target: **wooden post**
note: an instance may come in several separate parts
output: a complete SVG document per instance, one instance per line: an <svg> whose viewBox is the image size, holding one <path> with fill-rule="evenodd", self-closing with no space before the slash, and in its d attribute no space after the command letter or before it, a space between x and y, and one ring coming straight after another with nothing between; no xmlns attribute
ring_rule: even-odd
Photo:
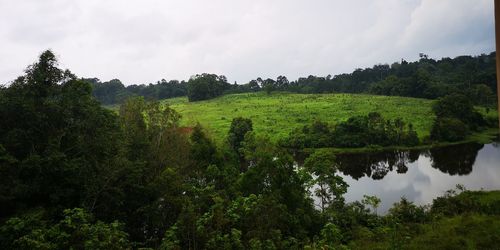
<svg viewBox="0 0 500 250"><path fill-rule="evenodd" d="M494 0L494 8L495 20L496 50L496 65L497 85L497 96L498 104L497 108L499 116L499 131L500 129L500 56L499 52L500 48L500 0Z"/></svg>

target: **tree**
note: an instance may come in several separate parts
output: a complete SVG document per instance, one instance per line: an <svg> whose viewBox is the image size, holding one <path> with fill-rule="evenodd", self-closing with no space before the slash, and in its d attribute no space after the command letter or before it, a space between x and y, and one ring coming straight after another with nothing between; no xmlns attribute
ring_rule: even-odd
<svg viewBox="0 0 500 250"><path fill-rule="evenodd" d="M256 80L252 80L247 84L249 85L249 89L254 92L255 92L259 91L261 87L260 87L258 82Z"/></svg>
<svg viewBox="0 0 500 250"><path fill-rule="evenodd" d="M474 110L474 107L472 103L466 96L458 94L451 94L437 100L432 107L436 117L431 132L431 139L437 140L456 141L464 139L469 133L469 129L476 130L479 126L483 126L485 122L481 114Z"/></svg>
<svg viewBox="0 0 500 250"><path fill-rule="evenodd" d="M467 91L467 95L473 103L480 105L486 106L491 105L492 101L490 100L495 100L496 97L490 87L489 87L485 84L477 84Z"/></svg>
<svg viewBox="0 0 500 250"><path fill-rule="evenodd" d="M347 191L348 186L340 176L336 175L337 167L335 163L335 157L329 150L317 150L307 158L304 163L304 166L313 176L312 184L319 186L314 191L315 195L321 199L320 207L322 212L329 208L338 208L344 206L344 200L343 196Z"/></svg>
<svg viewBox="0 0 500 250"><path fill-rule="evenodd" d="M126 97L130 95L126 91L125 87L119 79L114 79L107 82L102 83L97 79L82 79L88 82L92 85L93 91L93 95L103 104L111 104L120 103L125 100Z"/></svg>
<svg viewBox="0 0 500 250"><path fill-rule="evenodd" d="M432 108L437 117L447 117L459 119L466 122L468 118L473 111L473 106L470 100L466 96L458 94L452 94L439 99L434 103Z"/></svg>
<svg viewBox="0 0 500 250"><path fill-rule="evenodd" d="M144 98L140 97L127 99L120 107L119 113L120 115L121 125L125 135L125 138L124 138L127 149L127 158L133 161L138 160L142 157L148 153L149 141L148 142L147 126L144 115L144 111L146 107L146 103L144 102Z"/></svg>
<svg viewBox="0 0 500 250"><path fill-rule="evenodd" d="M398 222L410 222L414 223L423 222L427 219L425 212L424 207L416 205L403 196L400 201L394 204L393 207L389 209L389 214Z"/></svg>
<svg viewBox="0 0 500 250"><path fill-rule="evenodd" d="M273 91L276 90L276 82L272 79L268 78L262 82L262 89L264 89L265 90L267 94L269 94Z"/></svg>
<svg viewBox="0 0 500 250"><path fill-rule="evenodd" d="M194 76L189 79L188 84L188 93L187 93L189 101L195 101L211 99L216 97L222 95L224 91L229 89L231 86L227 81L226 76L220 76L213 74L202 73L204 74Z"/></svg>
<svg viewBox="0 0 500 250"><path fill-rule="evenodd" d="M42 206L53 208L80 206L88 206L92 210L95 197L95 187L111 176L120 160L120 141L121 135L117 118L114 113L101 107L99 103L92 98L90 85L76 78L71 72L57 68L57 60L52 52L44 51L38 61L27 68L24 75L15 80L10 87L4 90L0 102L0 115L5 118L0 124L0 144L4 146L5 152L16 161L9 165L15 170L14 176L1 176L1 178L13 178L15 185L6 188L16 193L16 206L28 208ZM2 179L1 183L10 183Z"/></svg>
<svg viewBox="0 0 500 250"><path fill-rule="evenodd" d="M248 196L255 195L262 198L257 203L257 207L247 219L249 225L257 228L253 230L253 234L258 235L258 239L267 239L281 233L285 236L291 236L299 238L304 237L303 235L305 228L311 228L317 218L317 214L313 207L312 200L307 194L305 188L306 182L309 178L300 173L294 166L293 158L284 150L271 143L268 138L257 136L252 132L246 134L242 152L243 151L246 159L250 166L247 171L242 174L236 183L243 196Z"/></svg>
<svg viewBox="0 0 500 250"><path fill-rule="evenodd" d="M289 86L289 82L286 76L278 76L276 81L276 85L277 89L284 90L286 90Z"/></svg>
<svg viewBox="0 0 500 250"><path fill-rule="evenodd" d="M381 202L381 199L376 196L373 196L363 195L363 198L362 203L366 205L370 205L373 209L375 214L377 214L377 209Z"/></svg>
<svg viewBox="0 0 500 250"><path fill-rule="evenodd" d="M198 178L207 177L205 172L210 165L217 165L218 161L216 153L216 148L214 144L206 135L203 129L199 123L194 127L190 137L191 144L190 157L192 160L192 166L190 170L193 171L193 175Z"/></svg>
<svg viewBox="0 0 500 250"><path fill-rule="evenodd" d="M335 224L331 223L327 223L323 228L320 233L321 237L321 239L319 243L321 245L326 249L330 249L330 247L333 247L337 245L340 245L342 238L342 233L340 229Z"/></svg>
<svg viewBox="0 0 500 250"><path fill-rule="evenodd" d="M114 209L121 212L126 221L127 229L132 239L140 241L148 240L148 244L159 244L165 230L174 223L184 204L182 192L185 187L181 174L189 175L187 171L191 165L190 158L190 144L188 136L179 131L178 126L180 115L174 110L157 102L146 103L142 97L136 97L125 102L120 109L120 116L125 137L124 143L126 156L131 161L131 165L126 165L119 183L111 183L117 189L122 190L120 203Z"/></svg>
<svg viewBox="0 0 500 250"><path fill-rule="evenodd" d="M459 141L465 139L469 132L467 125L460 120L455 118L437 118L434 122L432 126L430 134L430 138L437 141L452 141L450 142Z"/></svg>
<svg viewBox="0 0 500 250"><path fill-rule="evenodd" d="M252 120L247 118L239 117L237 117L232 120L229 132L228 133L228 141L231 148L239 155L241 155L239 151L242 145L241 144L245 138L245 134L251 131L253 131Z"/></svg>
<svg viewBox="0 0 500 250"><path fill-rule="evenodd" d="M177 112L168 106L164 106L157 102L152 102L146 103L142 97L135 97L127 100L120 108L120 116L123 130L124 130L128 156L129 159L135 161L148 161L150 169L149 174L156 177L162 170L166 163L180 167L184 161L187 154L188 143L187 138L178 131L178 123L181 117Z"/></svg>

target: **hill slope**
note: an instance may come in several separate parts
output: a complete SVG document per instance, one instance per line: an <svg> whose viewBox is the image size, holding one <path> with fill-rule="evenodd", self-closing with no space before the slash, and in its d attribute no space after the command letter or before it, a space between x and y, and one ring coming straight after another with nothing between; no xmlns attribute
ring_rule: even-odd
<svg viewBox="0 0 500 250"><path fill-rule="evenodd" d="M381 113L384 117L393 119L399 117L406 122L412 122L420 138L429 134L434 116L432 112L430 100L403 97L354 94L308 94L274 93L268 95L262 91L257 93L250 93L227 95L211 100L195 102L188 102L186 97L182 97L162 100L162 103L168 104L182 114L181 125L186 126L194 126L198 121L207 129L217 141L223 140L228 132L232 119L239 116L251 118L256 132L262 134L267 134L274 141L289 134L293 129L302 127L309 124L317 119L331 123L347 120L351 116L364 115L374 111Z"/></svg>

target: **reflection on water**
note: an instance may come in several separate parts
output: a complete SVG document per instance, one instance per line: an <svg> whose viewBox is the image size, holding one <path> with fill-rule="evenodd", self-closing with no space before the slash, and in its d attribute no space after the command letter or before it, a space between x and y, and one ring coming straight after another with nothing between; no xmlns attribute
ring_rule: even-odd
<svg viewBox="0 0 500 250"><path fill-rule="evenodd" d="M443 147L439 147L423 151L389 151L370 153L342 154L337 156L337 161L340 170L344 175L348 175L356 180L366 176L376 180L382 179L391 171L395 171L400 174L405 174L408 170L408 164L412 163L418 160L421 155L430 158L432 167L438 169L442 172L452 175L466 175L472 172L472 168L476 159L478 152L485 145L473 143Z"/></svg>
<svg viewBox="0 0 500 250"><path fill-rule="evenodd" d="M357 180L366 176L376 180L382 179L389 172L394 170L398 173L406 173L408 169L407 165L417 160L420 154L418 151L387 151L387 152L348 154L337 155L337 162L339 166L339 169L343 174L348 175Z"/></svg>
<svg viewBox="0 0 500 250"><path fill-rule="evenodd" d="M432 163L432 167L436 168L440 170L445 173L452 175L467 175L471 173L473 169L472 169L479 151L485 145L477 144L460 144L462 145L451 146L447 147L437 148L429 150L429 155L431 159Z"/></svg>
<svg viewBox="0 0 500 250"><path fill-rule="evenodd" d="M352 154L337 155L340 173L350 186L346 195L346 201L362 200L363 194L379 196L382 200L381 211L385 212L403 196L421 205L428 204L435 198L441 195L447 190L454 188L456 184L462 184L472 190L487 189L485 190L500 189L500 149L497 144L488 144L484 145L472 143L430 149L423 151L394 151L374 153Z"/></svg>

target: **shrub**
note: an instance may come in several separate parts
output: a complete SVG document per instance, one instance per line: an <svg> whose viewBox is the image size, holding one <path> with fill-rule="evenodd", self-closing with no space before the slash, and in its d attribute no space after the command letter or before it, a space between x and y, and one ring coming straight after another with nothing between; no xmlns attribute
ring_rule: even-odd
<svg viewBox="0 0 500 250"><path fill-rule="evenodd" d="M466 124L459 120L454 118L437 118L434 123L431 129L431 133L430 135L431 139L438 141L457 141L465 139L469 132Z"/></svg>
<svg viewBox="0 0 500 250"><path fill-rule="evenodd" d="M401 145L410 146L414 146L420 143L418 136L412 124L407 124L400 118L393 120L385 120L378 112L373 112L365 116L353 116L346 121L338 123L334 128L327 123L319 121L315 121L309 126L305 126L300 130L295 130L291 132L288 138L280 141L280 145L292 148L311 148L334 147L362 147L375 145L380 146Z"/></svg>
<svg viewBox="0 0 500 250"><path fill-rule="evenodd" d="M392 217L396 219L396 221L407 223L419 223L427 221L427 215L424 208L420 206L416 206L413 202L409 201L404 197L402 197L400 202L394 204L392 208L390 208L389 213Z"/></svg>

